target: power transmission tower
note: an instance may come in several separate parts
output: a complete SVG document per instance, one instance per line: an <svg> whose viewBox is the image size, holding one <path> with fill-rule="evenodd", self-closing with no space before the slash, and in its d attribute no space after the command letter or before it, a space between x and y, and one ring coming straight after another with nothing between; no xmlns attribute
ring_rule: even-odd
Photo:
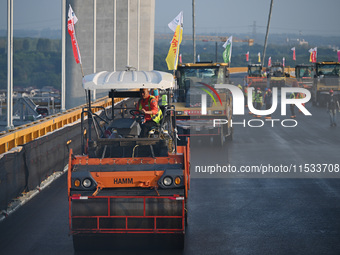
<svg viewBox="0 0 340 255"><path fill-rule="evenodd" d="M271 0L270 9L268 19L267 29L266 34L264 48L263 53L262 66L264 66L264 63L266 50L268 37L270 24L271 16L272 12L273 0Z"/></svg>
<svg viewBox="0 0 340 255"><path fill-rule="evenodd" d="M252 38L255 39L256 37L256 21L253 21L252 35Z"/></svg>

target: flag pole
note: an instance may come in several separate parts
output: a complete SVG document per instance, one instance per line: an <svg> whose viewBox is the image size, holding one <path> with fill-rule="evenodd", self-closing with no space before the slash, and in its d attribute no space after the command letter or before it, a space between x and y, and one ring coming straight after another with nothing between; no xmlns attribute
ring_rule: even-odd
<svg viewBox="0 0 340 255"><path fill-rule="evenodd" d="M196 63L196 47L195 36L196 38L195 31L195 0L192 0L192 24L193 22L192 26L193 32L192 38L193 42L193 63Z"/></svg>
<svg viewBox="0 0 340 255"><path fill-rule="evenodd" d="M14 128L13 121L13 0L8 0L7 4L8 10L7 14L8 18L7 31L8 35L7 56L7 71L8 69L7 76L7 128L6 126L7 131L8 131Z"/></svg>
<svg viewBox="0 0 340 255"><path fill-rule="evenodd" d="M97 0L93 0L93 73L96 73L97 67L96 68L97 53L96 48L97 50ZM96 101L96 90L93 90L93 100Z"/></svg>
<svg viewBox="0 0 340 255"><path fill-rule="evenodd" d="M80 65L82 74L82 78L84 78L84 74L82 64L81 62Z"/></svg>
<svg viewBox="0 0 340 255"><path fill-rule="evenodd" d="M61 66L62 64L61 91L61 112L65 112L66 108L65 106L66 100L66 87L65 85L66 83L65 76L66 78L65 74L66 66L65 68L66 58L66 0L62 0L62 61Z"/></svg>

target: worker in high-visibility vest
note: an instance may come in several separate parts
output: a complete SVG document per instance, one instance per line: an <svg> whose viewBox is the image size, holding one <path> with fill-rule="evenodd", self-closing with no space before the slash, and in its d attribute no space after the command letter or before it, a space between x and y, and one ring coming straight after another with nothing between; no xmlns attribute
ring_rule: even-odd
<svg viewBox="0 0 340 255"><path fill-rule="evenodd" d="M257 88L257 91L255 97L255 109L260 110L262 109L263 103L263 97L262 92L260 88ZM259 118L262 116L260 115L254 115Z"/></svg>
<svg viewBox="0 0 340 255"><path fill-rule="evenodd" d="M295 106L294 104L290 104L291 118L296 118L295 111ZM295 93L293 92L292 94L291 92L290 99L294 99L297 98Z"/></svg>
<svg viewBox="0 0 340 255"><path fill-rule="evenodd" d="M159 101L159 90L157 89L151 89L150 92L151 95L154 96L157 102Z"/></svg>
<svg viewBox="0 0 340 255"><path fill-rule="evenodd" d="M263 97L262 92L260 88L257 88L257 92L255 98L256 107L255 108L259 110L261 110L263 105Z"/></svg>
<svg viewBox="0 0 340 255"><path fill-rule="evenodd" d="M330 118L330 126L333 127L337 126L336 121L336 119L337 109L340 113L340 105L339 100L335 95L334 97L334 92L332 89L329 91L329 95L327 99L327 105L326 103L327 109L328 114L329 112Z"/></svg>
<svg viewBox="0 0 340 255"><path fill-rule="evenodd" d="M144 114L144 120L141 126L142 130L141 131L141 137L147 137L150 130L158 125L163 117L161 109L159 107L155 97L151 95L148 89L141 89L140 91L141 95L141 99L138 101L136 109L141 113Z"/></svg>
<svg viewBox="0 0 340 255"><path fill-rule="evenodd" d="M303 99L301 98L305 98L305 94L303 93L297 93L296 98ZM305 106L305 103L302 103L302 106ZM299 112L303 112L300 110L299 108Z"/></svg>
<svg viewBox="0 0 340 255"><path fill-rule="evenodd" d="M164 93L161 97L161 105L164 106L168 104L167 95L165 94Z"/></svg>
<svg viewBox="0 0 340 255"><path fill-rule="evenodd" d="M246 102L246 98L247 99L244 93L244 90L241 84L237 84L239 85L237 87L243 92L245 101ZM245 104L246 104L246 103L245 103Z"/></svg>
<svg viewBox="0 0 340 255"><path fill-rule="evenodd" d="M244 88L244 92L245 102L245 107L248 107L248 87L247 84Z"/></svg>
<svg viewBox="0 0 340 255"><path fill-rule="evenodd" d="M252 95L252 103L255 108L256 108L256 102L257 90L254 90L251 95ZM250 112L249 110L249 114L252 114L251 110ZM248 91L247 89L247 93L248 95Z"/></svg>
<svg viewBox="0 0 340 255"><path fill-rule="evenodd" d="M271 89L267 89L266 93L265 94L264 101L266 110L269 110L272 106L273 96L272 98L272 93ZM271 115L269 115L264 118L268 119L271 119Z"/></svg>

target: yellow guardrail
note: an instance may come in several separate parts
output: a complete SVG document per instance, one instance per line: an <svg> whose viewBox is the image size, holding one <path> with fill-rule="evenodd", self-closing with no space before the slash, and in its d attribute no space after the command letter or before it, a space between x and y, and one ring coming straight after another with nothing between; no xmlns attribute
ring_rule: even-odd
<svg viewBox="0 0 340 255"><path fill-rule="evenodd" d="M229 72L232 73L246 72L247 74L248 68L246 67L232 67L228 68Z"/></svg>
<svg viewBox="0 0 340 255"><path fill-rule="evenodd" d="M236 73L243 72L247 73L248 69L248 67L231 67L227 69L230 71L228 72L232 73ZM295 68L289 67L290 66L286 67L285 68L285 72L289 73L291 76L295 76ZM262 71L263 70L264 71L267 69L263 67Z"/></svg>
<svg viewBox="0 0 340 255"><path fill-rule="evenodd" d="M3 132L0 133L0 154L4 153L15 147L19 146L45 135L48 133L63 127L64 126L70 124L79 120L81 117L82 108L86 105L83 105L78 107L70 109L63 113L59 113L33 122L26 125L23 125L12 130ZM108 107L111 103L111 99L107 97L98 100L91 105L94 107ZM115 104L123 99L118 98L115 100Z"/></svg>

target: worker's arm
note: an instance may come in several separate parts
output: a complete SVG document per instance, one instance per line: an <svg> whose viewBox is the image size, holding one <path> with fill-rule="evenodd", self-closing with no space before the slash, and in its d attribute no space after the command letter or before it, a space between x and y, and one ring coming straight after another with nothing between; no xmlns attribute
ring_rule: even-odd
<svg viewBox="0 0 340 255"><path fill-rule="evenodd" d="M147 111L144 109L142 109L141 112L145 114L151 115L152 113L152 111Z"/></svg>
<svg viewBox="0 0 340 255"><path fill-rule="evenodd" d="M150 103L150 106L151 110L147 111L144 109L142 109L142 111L144 114L155 115L157 114L158 110L158 105L156 99L152 99Z"/></svg>

